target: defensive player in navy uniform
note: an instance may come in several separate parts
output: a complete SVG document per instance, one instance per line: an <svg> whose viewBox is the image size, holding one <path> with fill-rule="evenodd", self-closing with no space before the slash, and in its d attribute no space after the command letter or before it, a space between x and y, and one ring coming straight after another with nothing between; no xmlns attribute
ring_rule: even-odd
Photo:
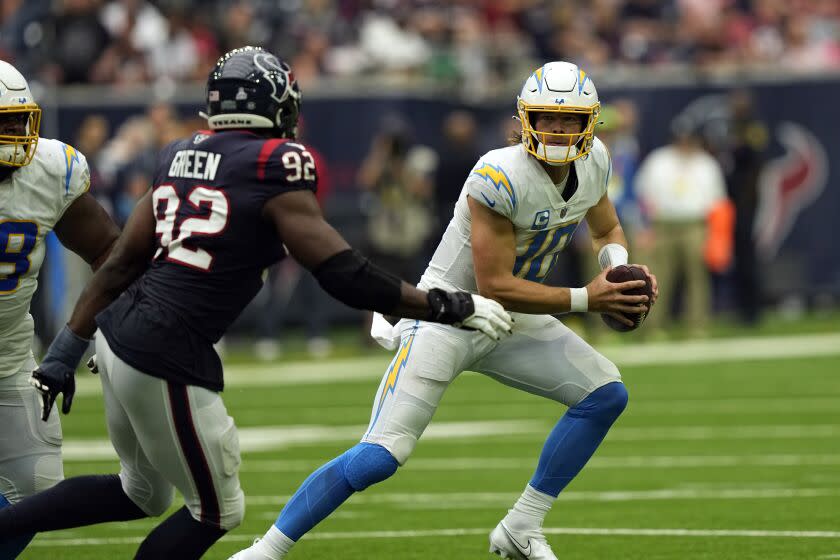
<svg viewBox="0 0 840 560"><path fill-rule="evenodd" d="M53 343L35 376L49 410L59 393L67 404L73 393L73 373L96 327L97 362L102 382L109 434L121 462L120 475L75 477L0 513L0 540L19 534L161 515L171 504L175 487L184 495L185 506L156 527L140 546L135 558L187 560L200 557L213 543L243 520L244 500L238 477L240 458L237 432L219 394L223 387L222 366L213 346L260 288L263 269L290 253L312 272L326 291L350 306L476 329L494 340L511 333L511 318L498 303L470 293L436 289L421 291L373 265L358 253L324 220L314 196L318 174L311 153L295 139L301 93L288 66L261 48L245 47L223 55L208 79L206 116L211 130L177 141L163 150L152 189L139 201L113 251L82 294L68 324Z"/></svg>
<svg viewBox="0 0 840 560"><path fill-rule="evenodd" d="M33 98L25 78L10 64L0 60L0 427L0 507L4 507L34 493L51 487L63 478L61 451L62 434L58 414L42 423L39 394L29 382L35 363L31 349L34 327L30 306L45 253L45 237L53 230L64 246L78 254L95 268L102 263L120 231L88 191L90 183L89 172L84 156L72 147L59 141L39 137L41 110ZM31 534L0 545L0 558L14 558L31 538ZM72 398L63 402L65 414L69 410Z"/></svg>
<svg viewBox="0 0 840 560"><path fill-rule="evenodd" d="M606 281L607 269L627 262L626 240L606 191L611 165L606 147L593 135L600 107L593 81L574 64L554 61L536 70L526 81L516 104L522 127L519 143L484 154L467 178L450 223L418 286L480 293L501 302L515 317L514 335L498 342L443 325L404 320L393 328L379 317L371 334L385 345L399 349L374 398L369 427L359 444L314 472L300 487L263 538L230 560L278 560L285 557L292 545L354 493L391 476L408 459L448 386L462 370L477 371L512 387L560 402L570 408L548 437L533 477L518 501L490 535L490 552L512 559L557 560L541 531L542 521L556 497L587 462L625 406L628 397L617 368L551 314L582 310L607 313L632 326L619 312L637 312L651 304L645 296L623 295L623 291L646 284L644 280L616 284ZM587 221L603 272L584 288L561 288L542 285L580 220ZM439 546L432 545L428 553L439 554Z"/></svg>

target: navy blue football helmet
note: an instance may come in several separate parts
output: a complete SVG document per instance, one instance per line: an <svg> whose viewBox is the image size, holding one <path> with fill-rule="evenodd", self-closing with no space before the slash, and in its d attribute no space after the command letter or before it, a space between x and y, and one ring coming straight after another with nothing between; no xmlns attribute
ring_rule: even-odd
<svg viewBox="0 0 840 560"><path fill-rule="evenodd" d="M296 138L301 98L300 90L289 65L261 47L246 46L232 50L221 57L208 77L207 86L207 109L206 116L210 128L214 130L235 129L273 129L273 136L284 138Z"/></svg>

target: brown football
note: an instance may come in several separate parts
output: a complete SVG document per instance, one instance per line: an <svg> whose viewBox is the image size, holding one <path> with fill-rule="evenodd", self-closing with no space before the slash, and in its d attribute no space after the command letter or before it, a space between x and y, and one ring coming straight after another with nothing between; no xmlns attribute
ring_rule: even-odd
<svg viewBox="0 0 840 560"><path fill-rule="evenodd" d="M646 285L642 287L625 291L624 294L631 295L646 295L650 298L652 298L653 293L651 280L640 267L629 265L620 265L611 269L607 274L606 279L613 283L621 283L634 280L646 280ZM648 314L648 310L644 310L638 313L623 313L624 316L634 322L634 326L631 327L622 323L610 315L605 314L601 314L603 321L611 328L617 331L624 332L635 330L640 326Z"/></svg>

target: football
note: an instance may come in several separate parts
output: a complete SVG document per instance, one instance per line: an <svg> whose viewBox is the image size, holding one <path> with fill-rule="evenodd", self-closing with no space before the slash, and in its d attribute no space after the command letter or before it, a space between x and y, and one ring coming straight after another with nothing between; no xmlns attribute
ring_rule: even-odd
<svg viewBox="0 0 840 560"><path fill-rule="evenodd" d="M646 285L642 287L623 292L628 295L646 295L651 299L653 294L652 284L649 278L641 268L630 265L620 265L611 269L607 274L606 279L613 283L621 283L634 280L646 280ZM642 311L638 313L623 313L623 315L634 322L634 326L629 326L622 323L610 315L605 314L601 314L602 320L611 328L617 331L624 332L635 330L642 324L649 311Z"/></svg>

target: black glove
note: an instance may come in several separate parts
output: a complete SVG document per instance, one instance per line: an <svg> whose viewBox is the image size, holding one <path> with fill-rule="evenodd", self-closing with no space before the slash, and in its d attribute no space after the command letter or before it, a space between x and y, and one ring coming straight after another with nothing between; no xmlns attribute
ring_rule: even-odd
<svg viewBox="0 0 840 560"><path fill-rule="evenodd" d="M474 314L475 310L472 294L465 292L448 292L438 288L429 290L427 298L432 311L428 321L447 324L461 323L469 317Z"/></svg>
<svg viewBox="0 0 840 560"><path fill-rule="evenodd" d="M40 393L41 401L41 416L43 421L47 421L54 403L59 394L63 394L62 405L62 413L69 413L75 391L75 371L88 346L90 341L77 336L65 325L53 341L40 365L31 375L30 382Z"/></svg>

